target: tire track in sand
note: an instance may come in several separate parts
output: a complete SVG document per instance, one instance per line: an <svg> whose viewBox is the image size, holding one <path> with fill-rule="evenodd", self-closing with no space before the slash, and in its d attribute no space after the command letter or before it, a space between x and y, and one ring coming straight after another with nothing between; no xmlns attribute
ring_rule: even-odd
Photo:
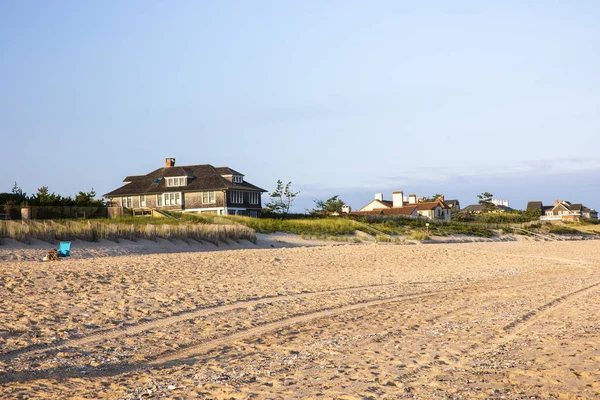
<svg viewBox="0 0 600 400"><path fill-rule="evenodd" d="M146 361L132 364L116 364L86 371L84 376L89 377L118 375L143 369L166 366L205 352L213 348L238 340L261 335L279 329L321 318L334 316L347 312L391 303L424 298L456 292L459 288L441 290L401 295L364 301L341 307L316 311L285 318L279 320L266 323L260 326L239 331L184 348L177 351L150 357ZM27 381L59 377L61 378L82 377L82 369L76 368L62 368L47 370L10 371L9 375L0 374L0 384L17 381L23 382Z"/></svg>
<svg viewBox="0 0 600 400"><path fill-rule="evenodd" d="M201 343L188 346L177 351L159 354L155 356L148 357L147 361L130 364L115 364L95 369L85 368L85 377L116 375L131 372L141 369L168 366L190 357L204 353L212 349L234 341L262 335L280 329L322 318L335 316L343 313L386 304L452 293L465 288L459 287L457 288L406 294L372 300L367 300L345 306L316 311L272 321L256 327L234 332L215 338L211 338ZM42 371L38 370L24 371L11 371L10 376L0 376L0 383L5 383L9 381L24 381L48 378L59 376L63 378L82 376L82 372L76 368L70 367ZM539 281L499 287L493 290L513 289L517 287L527 287L539 285ZM462 306L438 315L430 320L436 320L466 308ZM325 291L326 293L364 289L372 286L348 288ZM302 295L319 295L323 292L311 292ZM270 299L265 298L259 301L266 302ZM554 279L543 283L555 282ZM422 366L419 370L430 367ZM53 346L58 349L64 346ZM214 307L219 309L223 311L222 307ZM416 284L412 282L408 284Z"/></svg>
<svg viewBox="0 0 600 400"><path fill-rule="evenodd" d="M160 328L199 317L268 303L284 299L297 299L308 298L321 295L343 293L348 293L354 291L402 285L397 283L390 283L388 284L380 284L340 288L333 289L329 290L270 296L254 299L238 301L225 305L209 307L202 307L186 311L167 317L150 321L137 323L123 327L116 328L94 332L84 337L46 344L38 344L11 351L0 355L0 361L8 361L14 359L18 356L62 349L68 347L77 347L100 341L117 338L121 336L137 334L151 329ZM408 285L414 284L408 281Z"/></svg>
<svg viewBox="0 0 600 400"><path fill-rule="evenodd" d="M532 325L547 311L553 311L558 308L566 305L570 301L584 295L592 289L600 287L600 282L595 283L555 298L538 307L523 314L512 322L501 328L506 334L499 337L493 335L488 337L486 341L482 342L486 345L480 349L480 343L474 343L466 348L467 351L478 350L476 353L480 355L513 340L528 327ZM441 362L437 361L422 365L410 372L402 375L398 378L403 381L408 379L435 365L442 367ZM448 362L444 360L446 368L448 366ZM477 356L474 353L473 357Z"/></svg>
<svg viewBox="0 0 600 400"><path fill-rule="evenodd" d="M203 342L163 356L159 355L149 359L146 365L150 367L163 366L167 366L171 363L203 353L213 348L235 341L261 335L294 325L310 322L317 319L339 315L344 313L387 304L447 294L461 290L461 288L449 289L401 295L384 298L363 301L348 305L294 316L266 323L260 326L236 332ZM497 288L496 290L511 289L518 287L538 286L540 282L538 281L534 283L529 282ZM447 311L433 319L448 315ZM458 307L455 312L464 307ZM554 282L554 279L548 282Z"/></svg>

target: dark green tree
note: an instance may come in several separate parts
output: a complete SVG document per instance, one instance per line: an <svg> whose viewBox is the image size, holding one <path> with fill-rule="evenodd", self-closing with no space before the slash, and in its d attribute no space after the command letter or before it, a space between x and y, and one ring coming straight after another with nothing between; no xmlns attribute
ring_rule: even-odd
<svg viewBox="0 0 600 400"><path fill-rule="evenodd" d="M99 200L95 199L96 193L92 187L91 191L87 192L79 191L75 198L75 205L80 206L97 207L101 207L105 206L105 202L101 199Z"/></svg>
<svg viewBox="0 0 600 400"><path fill-rule="evenodd" d="M339 199L339 195L336 195L326 200L314 199L315 207L312 211L318 213L322 212L329 213L341 212L342 206L346 203L341 199Z"/></svg>
<svg viewBox="0 0 600 400"><path fill-rule="evenodd" d="M436 200L440 197L444 195L437 193L430 197L426 197L422 200L425 202L432 202Z"/></svg>
<svg viewBox="0 0 600 400"><path fill-rule="evenodd" d="M493 194L492 194L488 192L482 192L481 194L477 195L478 199L479 199L478 204L482 205L486 208L493 208L494 206L492 202Z"/></svg>

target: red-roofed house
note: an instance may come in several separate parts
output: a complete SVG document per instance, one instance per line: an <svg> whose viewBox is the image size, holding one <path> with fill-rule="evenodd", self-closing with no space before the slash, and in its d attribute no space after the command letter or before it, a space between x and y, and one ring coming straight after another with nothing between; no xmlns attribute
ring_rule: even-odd
<svg viewBox="0 0 600 400"><path fill-rule="evenodd" d="M375 198L370 202L357 211L352 213L358 215L402 215L410 217L421 217L446 221L451 221L451 212L450 208L444 201L443 196L433 201L428 202L418 201L415 194L411 194L407 197L404 196L402 191L397 191L392 193L392 200L384 200L382 192L375 194Z"/></svg>

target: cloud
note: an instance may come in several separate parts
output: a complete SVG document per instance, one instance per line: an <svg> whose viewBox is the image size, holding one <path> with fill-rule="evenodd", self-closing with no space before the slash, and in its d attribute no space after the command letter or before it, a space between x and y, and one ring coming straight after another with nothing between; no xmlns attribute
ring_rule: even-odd
<svg viewBox="0 0 600 400"><path fill-rule="evenodd" d="M536 177L577 173L581 173L600 170L600 159L584 158L566 158L562 159L553 159L531 160L503 165L487 165L473 166L443 167L439 168L431 167L409 169L405 171L400 175L392 176L385 176L375 180L381 183L398 181L406 183L441 182L445 182L456 179L475 178L506 178L511 176L526 177L524 176Z"/></svg>

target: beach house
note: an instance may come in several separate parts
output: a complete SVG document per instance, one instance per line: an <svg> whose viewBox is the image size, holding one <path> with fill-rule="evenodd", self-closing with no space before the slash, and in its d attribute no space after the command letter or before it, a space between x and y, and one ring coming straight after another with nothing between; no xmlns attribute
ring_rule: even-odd
<svg viewBox="0 0 600 400"><path fill-rule="evenodd" d="M451 221L451 209L444 201L443 195L433 201L425 201L421 198L417 199L416 194L409 194L406 198L402 191L396 191L392 193L392 200L384 200L383 193L376 193L374 199L360 209L352 213L358 215L401 215L415 218L420 217L445 221Z"/></svg>
<svg viewBox="0 0 600 400"><path fill-rule="evenodd" d="M120 187L103 195L115 206L142 212L155 209L162 210L168 210L191 213L209 213L223 215L245 215L258 218L262 210L261 195L265 190L246 181L245 175L228 167L217 167L207 164L180 166L175 166L175 158L166 158L164 167L155 170L147 174L127 176Z"/></svg>
<svg viewBox="0 0 600 400"><path fill-rule="evenodd" d="M552 206L544 206L542 201L530 201L527 205L527 210L534 210L540 212L540 221L563 221L576 222L585 219L598 220L598 212L585 206L582 204L573 204L568 201L556 199Z"/></svg>

